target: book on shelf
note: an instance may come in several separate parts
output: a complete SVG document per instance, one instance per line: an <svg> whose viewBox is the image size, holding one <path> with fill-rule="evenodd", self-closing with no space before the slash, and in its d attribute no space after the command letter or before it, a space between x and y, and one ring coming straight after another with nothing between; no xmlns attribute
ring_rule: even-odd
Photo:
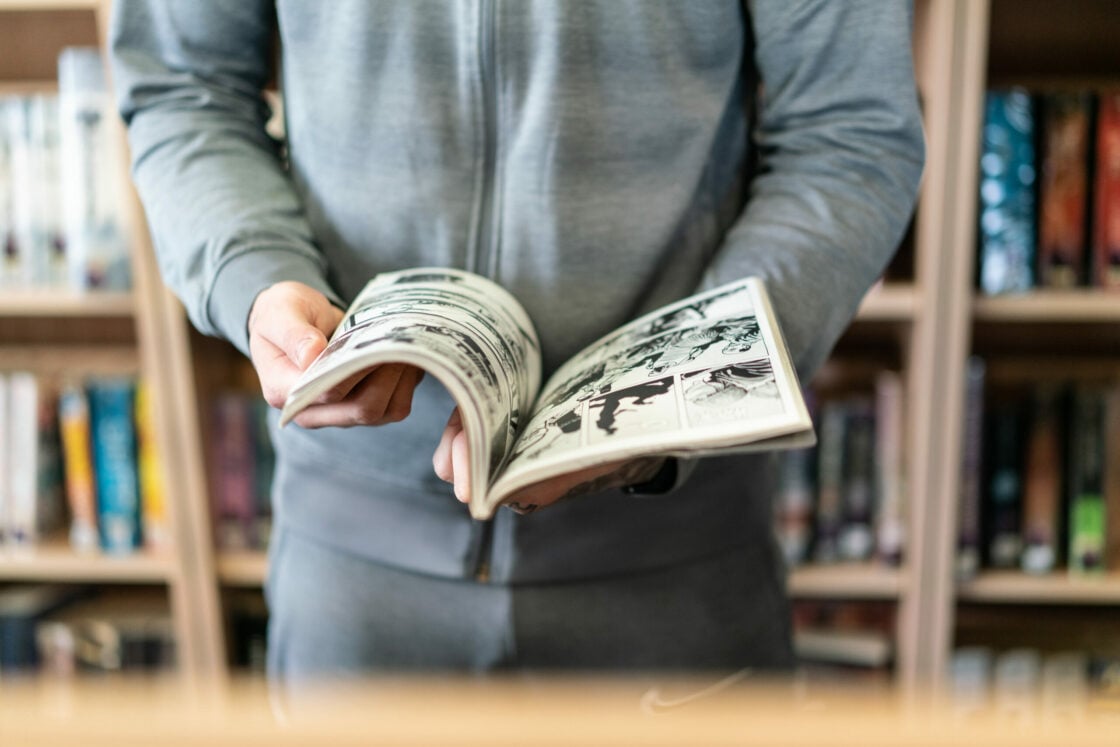
<svg viewBox="0 0 1120 747"><path fill-rule="evenodd" d="M253 439L253 414L248 397L238 392L224 392L212 402L211 420L210 457L211 492L213 503L212 512L216 544L225 550L244 550L257 546L254 535L254 522L257 511L256 488L256 469Z"/></svg>
<svg viewBox="0 0 1120 747"><path fill-rule="evenodd" d="M38 623L52 613L77 598L83 592L80 587L52 584L11 585L0 589L0 677L34 670L39 662L35 636Z"/></svg>
<svg viewBox="0 0 1120 747"><path fill-rule="evenodd" d="M845 404L841 401L829 400L821 406L816 472L817 499L815 507L812 557L813 563L828 564L839 562L841 556L839 544L843 515L844 466L846 422Z"/></svg>
<svg viewBox="0 0 1120 747"><path fill-rule="evenodd" d="M538 482L583 469L643 457L695 456L810 444L812 427L786 347L761 280L747 279L679 301L624 325L568 360L542 388L539 342L529 317L513 296L490 280L457 269L421 268L375 276L354 301L323 352L294 385L280 416L284 424L331 386L380 364L404 363L424 369L440 380L458 404L469 448L472 516L483 520L520 490Z"/></svg>
<svg viewBox="0 0 1120 747"><path fill-rule="evenodd" d="M864 561L870 559L875 549L874 516L877 502L875 488L875 415L872 399L867 395L848 400L845 412L840 527L837 545L840 561Z"/></svg>
<svg viewBox="0 0 1120 747"><path fill-rule="evenodd" d="M1043 574L1052 571L1061 561L1061 535L1064 524L1062 519L1063 461L1062 397L1059 387L1039 385L1033 395L1024 469L1023 502L1023 546L1021 560L1021 570L1030 573Z"/></svg>
<svg viewBox="0 0 1120 747"><path fill-rule="evenodd" d="M80 552L89 552L98 549L97 493L92 453L90 413L88 396L84 387L71 382L63 387L59 395L59 417L67 502L70 514L69 540L71 547Z"/></svg>
<svg viewBox="0 0 1120 747"><path fill-rule="evenodd" d="M1075 389L1070 426L1068 517L1069 537L1068 568L1072 574L1103 573L1105 549L1105 510L1103 492L1105 448L1104 411L1106 400L1104 391L1100 387L1080 386Z"/></svg>
<svg viewBox="0 0 1120 747"><path fill-rule="evenodd" d="M1120 385L1113 387L1107 395L1105 409L1105 453L1107 457L1104 465L1103 488L1105 509L1105 536L1106 568L1113 572L1120 571Z"/></svg>
<svg viewBox="0 0 1120 747"><path fill-rule="evenodd" d="M1094 192L1093 259L1093 279L1096 286L1107 289L1120 290L1120 89L1101 92L1097 120Z"/></svg>
<svg viewBox="0 0 1120 747"><path fill-rule="evenodd" d="M1022 520L1024 438L1024 408L1022 403L1012 399L992 403L987 437L984 506L982 517L983 539L982 545L988 565L993 568L1008 569L1020 567L1022 545Z"/></svg>
<svg viewBox="0 0 1120 747"><path fill-rule="evenodd" d="M79 673L95 674L150 672L170 669L176 662L176 648L171 617L165 592L155 590L137 589L126 592L122 590L106 590L87 594L41 617L34 626L34 643L41 673L54 676L69 676Z"/></svg>
<svg viewBox="0 0 1120 747"><path fill-rule="evenodd" d="M135 385L131 379L106 379L93 380L87 386L90 406L93 449L98 499L98 522L102 550L111 553L129 553L140 547L142 534L141 500L137 460L137 433L135 421Z"/></svg>
<svg viewBox="0 0 1120 747"><path fill-rule="evenodd" d="M989 294L1029 290L1035 283L1036 231L1037 212L1036 190L1035 101L1024 89L988 91L986 95L983 128L981 141L978 275L981 291Z"/></svg>
<svg viewBox="0 0 1120 747"><path fill-rule="evenodd" d="M983 454L984 450L984 438L983 434L986 370L986 363L978 356L970 356L966 362L960 485L959 494L957 532L956 577L960 579L970 578L977 573L982 563Z"/></svg>
<svg viewBox="0 0 1120 747"><path fill-rule="evenodd" d="M56 390L50 380L25 371L17 371L7 374L7 431L8 471L2 477L8 481L7 530L7 544L14 546L33 545L42 537L61 527L64 520L64 492L58 427Z"/></svg>
<svg viewBox="0 0 1120 747"><path fill-rule="evenodd" d="M111 94L106 83L103 60L97 47L70 47L62 50L58 60L59 108L62 154L62 174L69 285L75 289L102 288L116 290L126 290L131 284L130 257L122 207L124 194L116 166L119 160L111 126L116 117Z"/></svg>
<svg viewBox="0 0 1120 747"><path fill-rule="evenodd" d="M140 495L143 545L154 550L165 550L171 545L171 532L167 488L161 455L156 440L153 395L148 379L142 378L135 381L135 396L134 417L137 440L136 462Z"/></svg>
<svg viewBox="0 0 1120 747"><path fill-rule="evenodd" d="M1039 209L1038 250L1040 287L1071 288L1085 285L1089 234L1089 163L1092 150L1091 131L1093 102L1089 92L1066 92L1047 93L1041 100L1042 123L1041 132L1042 145L1038 203Z"/></svg>
<svg viewBox="0 0 1120 747"><path fill-rule="evenodd" d="M908 451L905 425L906 405L905 387L902 376L897 371L883 370L877 374L875 384L875 470L877 505L875 524L877 557L889 566L901 565L905 551L908 511L906 469L905 455Z"/></svg>

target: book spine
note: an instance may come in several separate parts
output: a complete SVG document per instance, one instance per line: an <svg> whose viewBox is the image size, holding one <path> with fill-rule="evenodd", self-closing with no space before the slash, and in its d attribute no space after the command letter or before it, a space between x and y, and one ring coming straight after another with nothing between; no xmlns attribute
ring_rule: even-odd
<svg viewBox="0 0 1120 747"><path fill-rule="evenodd" d="M9 518L10 540L17 545L32 544L60 525L63 514L62 509L61 455L58 441L56 403L48 384L31 372L15 372L10 375L10 437L11 441L10 464L12 475Z"/></svg>
<svg viewBox="0 0 1120 747"><path fill-rule="evenodd" d="M966 367L965 403L961 477L958 517L957 565L956 572L958 577L964 579L972 577L980 568L982 551L981 542L982 487L983 479L982 473L985 365L982 359L974 356L968 359Z"/></svg>
<svg viewBox="0 0 1120 747"><path fill-rule="evenodd" d="M1059 561L1059 540L1062 485L1062 448L1061 417L1057 391L1049 387L1041 387L1035 392L1032 421L1029 434L1025 467L1023 508L1023 550L1020 567L1026 572L1043 574L1052 571Z"/></svg>
<svg viewBox="0 0 1120 747"><path fill-rule="evenodd" d="M10 107L14 106L14 96L0 96L0 289L10 284L9 271L9 252L15 253L15 241L12 206L13 197L10 147L10 139L8 123Z"/></svg>
<svg viewBox="0 0 1120 747"><path fill-rule="evenodd" d="M1113 571L1120 571L1120 455L1120 398L1120 385L1114 385L1108 394L1105 412L1105 451L1106 457L1104 467L1104 490L1106 533L1105 548L1107 569Z"/></svg>
<svg viewBox="0 0 1120 747"><path fill-rule="evenodd" d="M59 395L59 416L67 501L70 512L70 543L77 551L94 551L98 547L96 489L91 450L91 429L88 398L84 389L76 385L66 385Z"/></svg>
<svg viewBox="0 0 1120 747"><path fill-rule="evenodd" d="M252 448L253 439L248 400L238 393L226 393L219 396L214 402L212 459L214 518L218 546L225 549L245 549L253 546L252 533L255 509L254 467Z"/></svg>
<svg viewBox="0 0 1120 747"><path fill-rule="evenodd" d="M1111 91L1101 94L1097 123L1097 140L1095 170L1095 200L1093 246L1094 268L1094 285L1105 289L1120 290L1120 91Z"/></svg>
<svg viewBox="0 0 1120 747"><path fill-rule="evenodd" d="M1103 572L1105 532L1104 499L1102 493L1104 433L1104 396L1098 388L1080 387L1075 391L1071 428L1070 449L1069 530L1069 571L1073 574L1088 574Z"/></svg>
<svg viewBox="0 0 1120 747"><path fill-rule="evenodd" d="M171 533L163 468L154 432L153 406L150 385L142 378L136 386L135 405L135 416L137 435L137 461L141 500L141 510L144 544L151 549L165 549L170 546Z"/></svg>
<svg viewBox="0 0 1120 747"><path fill-rule="evenodd" d="M1034 284L1036 205L1035 107L1031 96L1022 89L991 91L986 97L981 149L980 177L979 274L980 288L984 293L993 294L1029 290Z"/></svg>
<svg viewBox="0 0 1120 747"><path fill-rule="evenodd" d="M814 488L813 471L815 463L815 449L798 449L779 453L779 482L776 517L777 534L787 566L797 566L807 561L813 518L812 511Z"/></svg>
<svg viewBox="0 0 1120 747"><path fill-rule="evenodd" d="M876 508L875 481L875 415L872 399L858 396L849 403L847 418L847 432L844 451L842 509L842 522L839 542L840 560L845 561L862 561L870 558L875 546L875 536L872 524L872 518Z"/></svg>
<svg viewBox="0 0 1120 747"><path fill-rule="evenodd" d="M10 200L11 223L10 238L5 250L3 275L8 287L23 288L28 285L30 270L29 258L35 243L37 179L34 158L32 127L31 101L29 97L20 96L11 98L5 111L5 121L9 151Z"/></svg>
<svg viewBox="0 0 1120 747"><path fill-rule="evenodd" d="M985 534L988 562L993 568L1013 568L1019 566L1022 546L1022 528L1021 524L1022 494L1023 421L1021 407L1016 403L1001 403L993 407L990 419L991 428L989 450L991 467L987 482L987 517Z"/></svg>
<svg viewBox="0 0 1120 747"><path fill-rule="evenodd" d="M0 547L6 544L10 537L10 519L11 497L13 471L11 467L11 435L13 427L10 411L9 376L6 372L0 371Z"/></svg>
<svg viewBox="0 0 1120 747"><path fill-rule="evenodd" d="M275 468L275 455L268 424L270 407L261 397L254 397L251 402L251 409L253 429L253 458L255 467L254 486L254 523L252 535L255 546L260 549L267 548L270 540L272 525L272 515L271 492Z"/></svg>
<svg viewBox="0 0 1120 747"><path fill-rule="evenodd" d="M1086 93L1066 93L1047 94L1043 100L1043 146L1039 200L1039 269L1040 285L1045 287L1068 288L1084 285L1086 280L1084 269L1088 242L1089 166L1091 110L1091 97Z"/></svg>
<svg viewBox="0 0 1120 747"><path fill-rule="evenodd" d="M813 546L813 561L824 565L837 562L840 556L839 541L843 518L844 446L846 435L846 410L843 402L832 401L822 404L818 453L817 502L815 514Z"/></svg>
<svg viewBox="0 0 1120 747"><path fill-rule="evenodd" d="M136 455L137 451L134 412L134 384L129 380L107 380L92 381L88 387L93 434L93 448L98 500L98 520L103 550L112 553L129 553L141 545L141 512Z"/></svg>
<svg viewBox="0 0 1120 747"><path fill-rule="evenodd" d="M905 471L905 391L901 374L884 369L876 378L876 417L875 452L878 510L876 522L877 547L876 554L886 564L896 566L901 564L905 548L907 505Z"/></svg>
<svg viewBox="0 0 1120 747"><path fill-rule="evenodd" d="M111 101L105 82L102 59L96 48L73 47L62 50L59 59L60 136L63 152L63 179L66 233L68 242L68 271L70 284L77 289L91 288L126 289L131 283L127 241L121 209L121 190L113 167L115 144L107 126L113 116Z"/></svg>

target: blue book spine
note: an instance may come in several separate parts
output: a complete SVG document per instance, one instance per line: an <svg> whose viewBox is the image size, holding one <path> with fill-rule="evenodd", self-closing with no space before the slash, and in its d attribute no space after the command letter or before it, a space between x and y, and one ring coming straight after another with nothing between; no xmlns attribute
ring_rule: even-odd
<svg viewBox="0 0 1120 747"><path fill-rule="evenodd" d="M141 508L137 461L137 436L134 417L135 383L129 380L102 380L89 384L89 393L93 452L98 496L98 516L101 546L108 553L125 553L135 551L141 544Z"/></svg>
<svg viewBox="0 0 1120 747"><path fill-rule="evenodd" d="M1037 198L1036 187L1035 106L1030 95L1025 91L1014 89L1006 91L990 91L986 97L980 162L979 280L981 290L987 294L1027 291L1035 285L1034 269L1036 253Z"/></svg>

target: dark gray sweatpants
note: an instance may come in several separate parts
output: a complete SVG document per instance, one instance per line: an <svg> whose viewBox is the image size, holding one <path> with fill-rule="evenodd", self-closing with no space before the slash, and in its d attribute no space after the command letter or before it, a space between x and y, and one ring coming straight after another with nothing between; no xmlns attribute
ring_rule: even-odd
<svg viewBox="0 0 1120 747"><path fill-rule="evenodd" d="M279 526L274 538L267 592L270 609L268 668L273 682L283 687L320 680L375 673L413 671L490 672L508 670L595 672L612 671L730 671L751 667L769 671L789 669L793 665L788 602L770 583L759 584L761 549L741 548L667 568L588 580L541 584L496 585L417 574L376 564L351 553L340 551Z"/></svg>

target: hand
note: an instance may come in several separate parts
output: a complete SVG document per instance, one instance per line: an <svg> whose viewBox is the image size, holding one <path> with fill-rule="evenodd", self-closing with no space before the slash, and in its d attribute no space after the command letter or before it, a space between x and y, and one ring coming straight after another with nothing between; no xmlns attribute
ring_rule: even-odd
<svg viewBox="0 0 1120 747"><path fill-rule="evenodd" d="M250 353L266 402L281 409L296 379L326 347L329 335L342 319L343 313L318 291L298 282L281 282L269 287L258 295L251 310L248 324ZM305 429L332 426L378 425L403 420L410 412L413 392L424 374L420 369L402 364L388 364L350 377L324 393L293 420Z"/></svg>
<svg viewBox="0 0 1120 747"><path fill-rule="evenodd" d="M524 488L507 499L503 504L520 513L529 513L571 497L644 482L652 478L660 469L664 459L659 456L608 463L565 474ZM433 466L438 477L453 484L456 498L463 503L470 501L469 451L459 411L457 407L451 414L433 458Z"/></svg>

